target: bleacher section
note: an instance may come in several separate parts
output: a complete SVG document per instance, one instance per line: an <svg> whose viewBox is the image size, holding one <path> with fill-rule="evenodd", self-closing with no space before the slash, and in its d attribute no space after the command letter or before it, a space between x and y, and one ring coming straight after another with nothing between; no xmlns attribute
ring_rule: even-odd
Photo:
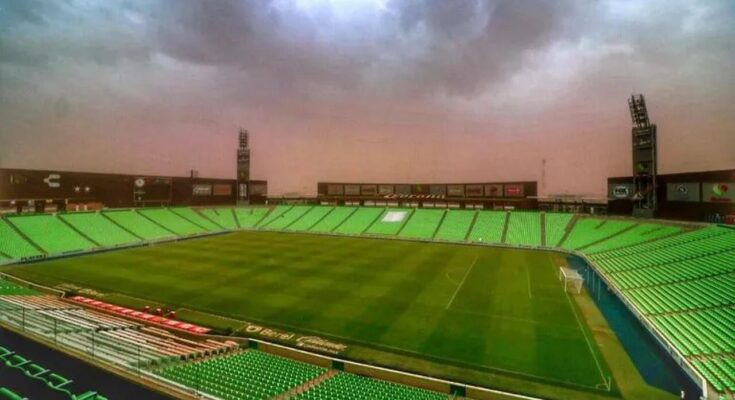
<svg viewBox="0 0 735 400"><path fill-rule="evenodd" d="M324 233L331 232L342 223L353 213L357 210L357 207L334 207L334 209L320 221L309 230L315 232L319 232Z"/></svg>
<svg viewBox="0 0 735 400"><path fill-rule="evenodd" d="M382 381L347 373L340 373L305 392L298 395L294 399L313 400L343 400L366 399L414 400L447 400L449 396L443 394L423 389Z"/></svg>
<svg viewBox="0 0 735 400"><path fill-rule="evenodd" d="M279 205L269 211L265 217L261 219L257 226L258 228L266 227L273 221L281 217L285 213L290 210L294 206L286 205ZM242 220L241 223L242 226Z"/></svg>
<svg viewBox="0 0 735 400"><path fill-rule="evenodd" d="M177 207L173 208L169 208L169 210L181 217L198 226L204 229L209 232L213 232L222 231L223 227L220 226L208 219L204 217L195 211L190 208L186 207Z"/></svg>
<svg viewBox="0 0 735 400"><path fill-rule="evenodd" d="M288 226L287 230L292 231L307 231L318 222L323 219L327 215L334 209L333 207L317 206L312 208L298 220L289 226Z"/></svg>
<svg viewBox="0 0 735 400"><path fill-rule="evenodd" d="M97 246L86 239L59 219L56 215L41 214L16 217L9 217L8 220L14 225L25 235L42 248L49 254L56 254L88 250Z"/></svg>
<svg viewBox="0 0 735 400"><path fill-rule="evenodd" d="M127 230L146 240L157 240L175 238L174 234L139 214L133 210L125 210L121 211L106 211L101 214Z"/></svg>
<svg viewBox="0 0 735 400"><path fill-rule="evenodd" d="M705 376L708 381L712 382L715 389L722 393L724 389L728 389L731 392L735 392L735 356L718 356L701 360L699 359L693 361L693 363L698 370Z"/></svg>
<svg viewBox="0 0 735 400"><path fill-rule="evenodd" d="M96 212L81 212L75 213L58 214L61 218L88 237L103 246L111 247L136 243L141 242L141 240L105 217Z"/></svg>
<svg viewBox="0 0 735 400"><path fill-rule="evenodd" d="M557 247L560 241L563 237L574 215L567 213L545 213L544 217L545 223L545 243L546 247Z"/></svg>
<svg viewBox="0 0 735 400"><path fill-rule="evenodd" d="M95 391L85 391L76 395L73 385L73 381L51 370L28 359L8 348L0 346L0 376L8 380L8 382L15 380L26 380L27 383L37 383L38 389L42 388L48 391L44 396L51 398L59 398L54 396L60 394L66 397L70 400L106 400L106 398ZM26 399L20 394L16 393L4 387L0 389L0 399L19 400Z"/></svg>
<svg viewBox="0 0 735 400"><path fill-rule="evenodd" d="M0 219L0 239L0 251L12 258L19 259L26 257L31 257L43 254L29 243L10 226L4 219Z"/></svg>
<svg viewBox="0 0 735 400"><path fill-rule="evenodd" d="M139 210L139 213L170 231L180 236L187 236L205 233L206 229L195 224L166 208L155 208L153 209L143 209Z"/></svg>
<svg viewBox="0 0 735 400"><path fill-rule="evenodd" d="M361 234L377 219L383 214L384 208L358 208L355 212L351 214L349 218L336 228L333 232L343 234Z"/></svg>
<svg viewBox="0 0 735 400"><path fill-rule="evenodd" d="M412 215L399 234L400 237L420 239L431 239L436 231L445 214L444 210L421 209L417 209Z"/></svg>
<svg viewBox="0 0 735 400"><path fill-rule="evenodd" d="M220 342L211 340L197 341L181 338L161 329L148 327L120 318L67 303L53 296L41 295L1 295L0 300L0 321L28 332L36 334L54 342L91 355L97 358L119 365L138 366L170 360L182 360L224 353L238 346L232 342Z"/></svg>
<svg viewBox="0 0 735 400"><path fill-rule="evenodd" d="M572 230L560 247L571 250L578 250L597 242L608 238L636 224L630 221L611 220L607 220L592 218L584 218L577 221Z"/></svg>
<svg viewBox="0 0 735 400"><path fill-rule="evenodd" d="M397 234L411 217L414 209L395 209L389 208L384 211L384 213L363 233L377 235L388 235L392 236Z"/></svg>
<svg viewBox="0 0 735 400"><path fill-rule="evenodd" d="M165 378L200 390L226 400L247 399L268 399L298 386L326 372L324 368L284 358L255 350L248 350L228 356L177 365L153 371Z"/></svg>
<svg viewBox="0 0 735 400"><path fill-rule="evenodd" d="M235 208L234 210L238 221L241 228L252 228L256 226L264 217L269 212L269 208L261 207L259 208Z"/></svg>
<svg viewBox="0 0 735 400"><path fill-rule="evenodd" d="M226 229L234 230L238 229L237 221L235 220L235 216L232 208L221 208L217 209L204 209L200 211L204 216L219 225Z"/></svg>
<svg viewBox="0 0 735 400"><path fill-rule="evenodd" d="M492 243L499 243L501 242L507 216L507 212L497 211L479 211L476 220L468 239L473 242Z"/></svg>
<svg viewBox="0 0 735 400"><path fill-rule="evenodd" d="M540 214L535 212L511 212L506 235L505 243L513 245L538 246L542 246L541 237L541 229Z"/></svg>
<svg viewBox="0 0 735 400"><path fill-rule="evenodd" d="M306 214L314 207L312 206L294 206L288 210L277 217L271 220L269 223L260 225L261 228L280 230L286 229L287 227Z"/></svg>
<svg viewBox="0 0 735 400"><path fill-rule="evenodd" d="M435 239L450 241L464 241L475 217L477 211L459 210L447 210L443 221L436 234Z"/></svg>
<svg viewBox="0 0 735 400"><path fill-rule="evenodd" d="M681 228L673 226L669 226L647 223L642 223L624 232L609 239L589 246L583 250L589 254L606 251L629 246L648 241L654 240L681 232Z"/></svg>

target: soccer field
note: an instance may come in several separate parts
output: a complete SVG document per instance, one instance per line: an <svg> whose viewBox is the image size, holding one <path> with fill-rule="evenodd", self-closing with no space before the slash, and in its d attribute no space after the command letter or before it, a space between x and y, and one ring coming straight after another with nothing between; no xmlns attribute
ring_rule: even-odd
<svg viewBox="0 0 735 400"><path fill-rule="evenodd" d="M485 373L491 383L493 375L503 375L548 384L595 390L609 375L595 343L571 295L567 295L556 275L563 257L547 252L473 246L268 232L239 232L219 236L12 267L4 272L51 286L70 284L108 294L113 293L163 303L175 308L186 308L325 337L348 345L347 358L352 347L367 348Z"/></svg>

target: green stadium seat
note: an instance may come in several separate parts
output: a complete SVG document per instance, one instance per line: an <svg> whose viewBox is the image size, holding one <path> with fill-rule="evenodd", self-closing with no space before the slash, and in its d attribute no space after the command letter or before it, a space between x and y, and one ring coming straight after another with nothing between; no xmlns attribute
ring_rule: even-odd
<svg viewBox="0 0 735 400"><path fill-rule="evenodd" d="M328 214L321 220L309 229L310 231L324 233L331 232L340 225L358 209L357 207L334 207L330 213Z"/></svg>
<svg viewBox="0 0 735 400"><path fill-rule="evenodd" d="M134 210L122 210L120 211L104 211L103 214L112 221L139 237L145 240L157 240L175 238L175 234L167 230L159 225L144 217Z"/></svg>
<svg viewBox="0 0 735 400"><path fill-rule="evenodd" d="M398 236L400 237L420 239L432 239L445 214L445 210L423 209L416 209L408 220Z"/></svg>
<svg viewBox="0 0 735 400"><path fill-rule="evenodd" d="M25 235L42 248L49 254L55 254L75 252L92 249L96 246L62 221L55 215L44 214L40 215L29 215L9 217L8 220L20 230Z"/></svg>
<svg viewBox="0 0 735 400"><path fill-rule="evenodd" d="M259 224L270 211L268 208L262 207L255 208L235 208L234 211L239 223L240 228L252 228Z"/></svg>
<svg viewBox="0 0 735 400"><path fill-rule="evenodd" d="M384 208L375 208L365 207L363 208L359 208L346 220L333 230L334 233L357 235L362 233L383 214Z"/></svg>
<svg viewBox="0 0 735 400"><path fill-rule="evenodd" d="M478 211L476 219L469 236L469 240L473 242L490 243L501 243L507 216L507 212L501 211Z"/></svg>
<svg viewBox="0 0 735 400"><path fill-rule="evenodd" d="M287 229L292 224L299 219L309 213L313 206L294 206L284 212L273 218L267 223L260 224L259 227L268 229L281 230Z"/></svg>
<svg viewBox="0 0 735 400"><path fill-rule="evenodd" d="M197 388L203 392L225 399L260 399L271 398L309 381L326 372L324 368L284 358L255 350L249 350L221 357L210 358L200 361L180 364L153 371L158 375L181 384Z"/></svg>
<svg viewBox="0 0 735 400"><path fill-rule="evenodd" d="M347 373L339 373L333 377L296 396L295 399L308 400L343 400L366 399L415 400L446 400L450 397L445 394L399 384L369 378Z"/></svg>
<svg viewBox="0 0 735 400"><path fill-rule="evenodd" d="M207 229L196 224L181 216L167 208L159 208L155 209L140 209L139 213L179 236L188 236L206 233Z"/></svg>
<svg viewBox="0 0 735 400"><path fill-rule="evenodd" d="M446 211L446 214L434 238L439 240L452 241L464 241L467 236L468 232L477 213L476 211L460 210L453 210L451 209Z"/></svg>
<svg viewBox="0 0 735 400"><path fill-rule="evenodd" d="M0 219L0 239L0 251L6 254L13 259L19 259L41 255L42 253L29 243L10 226L6 220Z"/></svg>
<svg viewBox="0 0 735 400"><path fill-rule="evenodd" d="M370 225L364 233L376 235L387 235L392 236L397 234L410 219L413 213L413 209L397 209L387 208L383 213L374 223Z"/></svg>
<svg viewBox="0 0 735 400"><path fill-rule="evenodd" d="M25 397L20 395L5 387L0 387L0 399L7 400L23 400L27 398Z"/></svg>
<svg viewBox="0 0 735 400"><path fill-rule="evenodd" d="M633 226L635 223L630 221L590 218L583 218L578 220L565 240L560 246L566 249L573 250L581 249L594 243L608 238L613 235L617 234L626 229Z"/></svg>
<svg viewBox="0 0 735 400"><path fill-rule="evenodd" d="M203 216L194 210L188 207L175 207L173 208L169 208L169 210L181 217L194 224L204 229L209 232L215 232L222 231L223 227L219 225L207 218Z"/></svg>
<svg viewBox="0 0 735 400"><path fill-rule="evenodd" d="M77 213L59 214L59 216L79 231L91 239L103 246L109 247L132 244L142 242L140 239L113 222L106 218L101 213L93 212L81 212Z"/></svg>
<svg viewBox="0 0 735 400"><path fill-rule="evenodd" d="M332 212L336 208L327 206L317 206L312 208L298 219L286 228L286 230L293 231L308 231L319 222Z"/></svg>
<svg viewBox="0 0 735 400"><path fill-rule="evenodd" d="M545 213L544 217L545 233L545 243L546 247L557 247L566 232L569 225L573 217L573 214L567 213Z"/></svg>
<svg viewBox="0 0 735 400"><path fill-rule="evenodd" d="M218 225L226 229L233 230L239 229L234 212L232 208L217 208L215 209L205 209L199 210L201 214Z"/></svg>
<svg viewBox="0 0 735 400"><path fill-rule="evenodd" d="M505 243L513 245L517 245L534 246L538 247L542 245L541 240L541 225L540 214L536 212L525 212L518 211L510 213Z"/></svg>
<svg viewBox="0 0 735 400"><path fill-rule="evenodd" d="M268 227L271 222L281 217L285 213L290 210L294 206L286 205L279 205L274 208L269 210L265 216L256 224L258 228ZM242 226L242 220L241 223Z"/></svg>

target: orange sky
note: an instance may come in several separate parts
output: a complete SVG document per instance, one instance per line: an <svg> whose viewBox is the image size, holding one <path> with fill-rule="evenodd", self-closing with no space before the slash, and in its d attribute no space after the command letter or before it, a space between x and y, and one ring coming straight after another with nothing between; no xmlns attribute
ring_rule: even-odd
<svg viewBox="0 0 735 400"><path fill-rule="evenodd" d="M731 1L558 2L508 1L273 1L168 2L164 1L97 4L11 1L0 6L0 167L185 175L193 167L206 177L234 177L237 130L241 125L251 131L253 178L268 180L271 195L288 193L315 194L317 181L444 182L538 180L541 194L569 193L604 196L607 177L625 175L630 171L630 123L626 100L633 91L645 93L652 121L659 125L661 173L735 168L735 7ZM542 160L546 160L545 178L542 182Z"/></svg>

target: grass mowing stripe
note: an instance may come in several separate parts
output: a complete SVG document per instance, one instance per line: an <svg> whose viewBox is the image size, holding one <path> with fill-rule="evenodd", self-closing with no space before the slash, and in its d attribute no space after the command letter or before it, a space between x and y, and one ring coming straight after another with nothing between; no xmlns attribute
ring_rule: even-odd
<svg viewBox="0 0 735 400"><path fill-rule="evenodd" d="M459 285L457 287L455 291L447 305L446 304L445 310L449 310L450 307L459 292L461 288L464 284L467 278L479 259L479 256L476 256L473 262L469 268L468 269Z"/></svg>

